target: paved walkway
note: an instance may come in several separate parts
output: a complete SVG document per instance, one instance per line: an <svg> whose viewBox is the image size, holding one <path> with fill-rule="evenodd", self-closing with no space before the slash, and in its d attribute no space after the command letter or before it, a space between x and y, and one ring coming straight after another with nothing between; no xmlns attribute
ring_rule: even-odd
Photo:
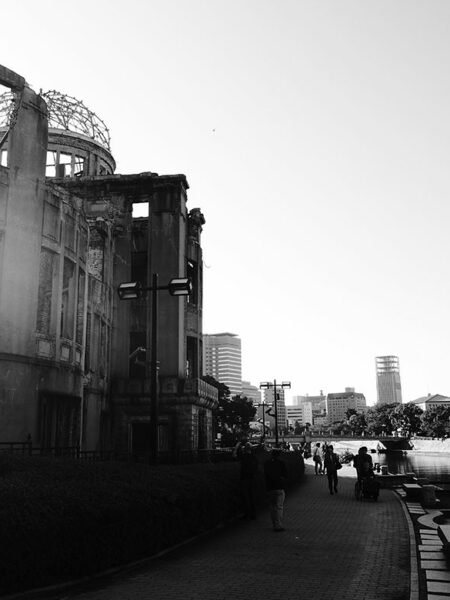
<svg viewBox="0 0 450 600"><path fill-rule="evenodd" d="M240 521L208 537L122 573L93 582L85 587L50 596L64 600L347 600L410 600L410 540L411 526L402 503L392 490L381 490L378 502L371 501L357 502L354 497L354 467L344 466L340 473L339 493L332 496L328 493L326 477L314 475L312 464L307 464L305 481L294 491L288 492L285 507L285 532L273 532L267 509L263 509L255 521Z"/></svg>

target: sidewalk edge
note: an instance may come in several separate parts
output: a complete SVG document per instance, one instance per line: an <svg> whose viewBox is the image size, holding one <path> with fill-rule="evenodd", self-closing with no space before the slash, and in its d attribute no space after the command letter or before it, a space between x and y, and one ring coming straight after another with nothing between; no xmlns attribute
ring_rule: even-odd
<svg viewBox="0 0 450 600"><path fill-rule="evenodd" d="M410 600L419 600L420 597L419 592L419 578L417 554L417 542L412 521L408 511L401 497L393 490L392 490L401 506L407 523L410 542Z"/></svg>

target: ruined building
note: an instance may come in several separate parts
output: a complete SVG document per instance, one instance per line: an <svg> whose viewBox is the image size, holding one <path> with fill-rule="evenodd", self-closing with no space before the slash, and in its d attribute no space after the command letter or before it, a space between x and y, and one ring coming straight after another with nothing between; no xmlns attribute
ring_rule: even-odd
<svg viewBox="0 0 450 600"><path fill-rule="evenodd" d="M184 175L161 176L150 172L132 175L115 175L115 162L110 150L108 130L102 121L79 101L54 92L36 94L22 77L0 65L0 84L10 89L0 96L0 441L24 441L30 434L35 447L79 446L84 450L111 450L146 453L151 433L149 364L151 333L151 297L121 302L116 291L120 282L139 281L149 287L156 272L162 285L173 278L190 276L194 289L188 297L174 297L165 291L158 291L158 367L159 445L161 452L178 454L210 447L212 439L212 410L217 406L217 391L202 380L202 254L200 239L204 219L200 210L186 208L188 184ZM133 218L133 204L148 203L148 217Z"/></svg>

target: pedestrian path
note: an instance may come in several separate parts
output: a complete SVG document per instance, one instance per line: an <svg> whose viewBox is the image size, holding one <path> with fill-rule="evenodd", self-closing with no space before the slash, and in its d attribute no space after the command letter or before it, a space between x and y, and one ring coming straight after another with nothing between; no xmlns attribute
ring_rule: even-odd
<svg viewBox="0 0 450 600"><path fill-rule="evenodd" d="M305 481L294 490L288 492L285 507L284 532L273 532L267 508L263 509L256 520L236 522L210 536L128 570L52 597L67 600L329 600L412 600L411 592L411 559L409 516L397 494L390 490L381 490L378 502L370 501L358 502L354 496L355 475L353 467L345 466L339 471L339 493L332 496L328 492L326 476L314 476L314 466L307 460Z"/></svg>

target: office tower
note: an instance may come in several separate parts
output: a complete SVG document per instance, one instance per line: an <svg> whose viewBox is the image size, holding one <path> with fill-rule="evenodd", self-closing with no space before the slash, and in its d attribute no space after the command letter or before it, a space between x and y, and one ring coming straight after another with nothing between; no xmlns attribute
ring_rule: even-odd
<svg viewBox="0 0 450 600"><path fill-rule="evenodd" d="M338 423L347 418L346 417L347 410L353 409L357 412L363 412L366 408L366 400L364 395L360 393L356 393L354 388L347 387L344 392L327 394L326 402L327 418L329 424Z"/></svg>
<svg viewBox="0 0 450 600"><path fill-rule="evenodd" d="M203 366L204 374L211 376L228 387L232 396L242 394L242 371L241 348L241 340L236 334L224 332L216 334L203 334Z"/></svg>
<svg viewBox="0 0 450 600"><path fill-rule="evenodd" d="M375 358L376 366L377 400L377 405L398 403L402 403L402 397L399 364L399 360L397 356L388 355L390 356L380 356Z"/></svg>

